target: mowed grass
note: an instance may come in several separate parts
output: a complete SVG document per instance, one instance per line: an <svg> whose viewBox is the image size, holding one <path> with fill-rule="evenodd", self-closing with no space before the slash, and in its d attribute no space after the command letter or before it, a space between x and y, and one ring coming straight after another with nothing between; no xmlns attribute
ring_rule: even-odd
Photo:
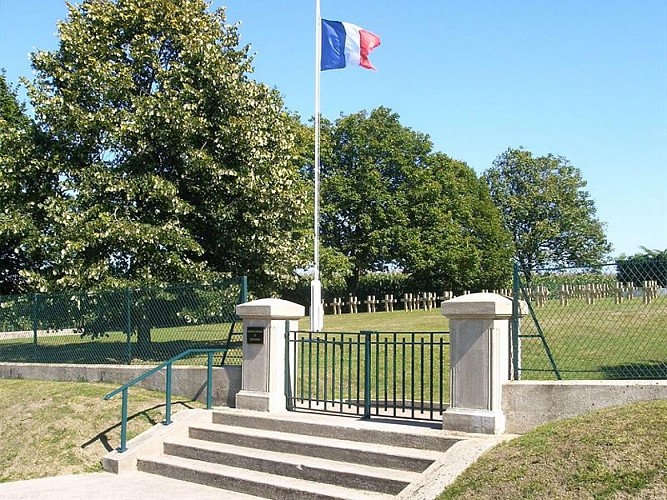
<svg viewBox="0 0 667 500"><path fill-rule="evenodd" d="M468 469L440 496L438 500L463 499L631 499L667 499L667 401L640 402L624 407L603 410L562 421L546 424L523 436L499 445L490 450Z"/></svg>
<svg viewBox="0 0 667 500"><path fill-rule="evenodd" d="M639 298L616 305L612 299L599 299L596 304L590 305L581 300L572 300L568 306L560 306L557 300L548 301L544 307L534 308L539 323L563 379L648 379L667 378L667 297L661 297L649 304L645 304ZM411 331L416 332L449 330L448 320L442 316L439 309L428 311L405 311L328 315L324 319L324 332L351 332L364 330L383 331ZM521 342L522 368L522 379L556 379L543 344L538 338L523 338ZM522 319L521 328L522 335L537 335L537 327L529 315ZM309 328L309 318L303 318L298 326L305 331Z"/></svg>
<svg viewBox="0 0 667 500"><path fill-rule="evenodd" d="M440 499L510 499L667 498L667 401L654 401L605 410L545 425L523 436L493 448L461 475L454 484L443 493ZM0 449L0 482L102 470L100 462L105 453L119 445L119 401L103 401L102 396L114 387L107 384L18 380L0 380L0 432L3 440ZM163 395L158 393L136 389L131 392L129 435L134 436L163 419ZM178 401L177 409L198 405L188 401Z"/></svg>
<svg viewBox="0 0 667 500"><path fill-rule="evenodd" d="M120 397L105 401L102 397L118 385L75 382L56 382L25 380L0 380L0 434L2 441L0 448L0 482L20 480L68 474L100 471L103 456L120 445L120 426L121 404ZM128 440L164 420L164 394L133 387L129 392L128 427ZM172 402L172 411L190 407L202 407L199 403L176 398Z"/></svg>
<svg viewBox="0 0 667 500"><path fill-rule="evenodd" d="M574 300L567 306L560 306L557 300L548 301L545 306L535 309L536 315L554 359L563 379L646 379L667 378L667 297L662 297L646 305L638 298L618 304L609 298L599 300L596 304L587 304L582 300ZM553 375L544 347L539 339L522 339L522 377L528 379L543 378L552 379ZM522 335L537 334L536 325L529 316L522 320Z"/></svg>
<svg viewBox="0 0 667 500"><path fill-rule="evenodd" d="M572 300L569 305L562 307L557 300L547 301L546 305L535 309L541 327L563 379L634 379L667 378L667 297L660 297L649 304L644 304L640 298L614 305L613 299L602 299L592 306L581 300ZM152 345L149 352L139 352L135 338L129 346L124 335L119 332L95 340L75 335L46 336L38 338L38 346L33 345L31 338L0 340L0 361L19 362L84 363L128 363L128 348L134 364L159 363L189 348L221 347L225 345L231 324L222 323L215 325L199 325L169 328L157 328L152 331ZM385 332L421 332L450 330L448 321L437 308L432 310L405 311L328 315L324 319L325 332L358 332L366 330ZM536 338L522 338L522 379L556 379L542 342ZM537 329L531 317L527 316L522 319L522 335L536 335ZM305 317L298 323L301 330L309 330L309 318ZM235 355L227 360L239 364L240 358ZM239 344L233 347L238 354ZM185 363L195 364L191 359Z"/></svg>
<svg viewBox="0 0 667 500"><path fill-rule="evenodd" d="M303 332L290 334L290 352L297 363L293 372L295 377L294 396L298 399L297 404L310 400L341 405L341 411L346 402L348 406L364 397L365 377L366 369L370 378L370 397L376 412L382 411L405 410L415 406L422 416L433 404L437 409L436 414L449 400L449 335L445 332L419 333L415 332L373 333L368 334L329 332L318 333ZM368 346L371 359L366 359L365 350Z"/></svg>
<svg viewBox="0 0 667 500"><path fill-rule="evenodd" d="M445 331L449 329L449 322L441 313L439 309L433 309L429 311L419 310L409 311L397 310L390 312L362 313L352 314L324 315L324 331L331 332L358 332L364 330L391 332L395 331L402 332ZM306 330L310 329L309 318L305 317L299 321L299 330Z"/></svg>
<svg viewBox="0 0 667 500"><path fill-rule="evenodd" d="M449 341L448 336L436 335L420 335L419 332L448 332L448 320L441 314L439 308L426 311L422 310L330 315L324 317L324 332L330 334L328 340L330 346L326 353L321 345L318 349L300 346L305 354L297 366L297 397L310 395L315 399L325 399L329 401L356 399L358 387L363 398L364 351L362 338L344 336L341 332L373 331L378 332L404 332L396 335L388 334L372 335L371 346L371 398L374 402L374 407L381 408L395 399L401 408L413 403L420 408L422 401L445 404L449 403ZM308 316L299 321L299 329L305 331L310 328ZM338 352L331 347L340 339ZM443 373L440 373L440 359L444 360ZM336 364L343 360L338 369L336 380ZM315 359L319 355L319 373ZM345 344L348 340L352 342L352 347Z"/></svg>
<svg viewBox="0 0 667 500"><path fill-rule="evenodd" d="M148 351L140 350L134 336L128 344L126 335L122 332L110 332L95 339L77 334L58 335L58 332L52 332L47 335L39 335L35 346L32 337L16 338L7 338L0 340L0 361L17 362L68 363L87 364L127 364L129 358L132 364L155 364L166 360L188 349L220 348L226 345L232 323L218 323L220 324L200 325L166 328L154 328L151 332L151 345ZM206 356L191 358L179 364L205 364ZM236 325L235 331L240 331L240 325Z"/></svg>

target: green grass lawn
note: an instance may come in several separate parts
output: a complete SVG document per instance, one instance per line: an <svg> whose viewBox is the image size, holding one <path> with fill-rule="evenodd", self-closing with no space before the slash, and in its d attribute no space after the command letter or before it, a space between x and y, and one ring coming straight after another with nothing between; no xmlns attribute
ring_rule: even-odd
<svg viewBox="0 0 667 500"><path fill-rule="evenodd" d="M525 435L494 447L469 468L440 496L438 500L465 499L617 499L667 499L667 400L638 403L623 407L607 409L566 420L546 424Z"/></svg>
<svg viewBox="0 0 667 500"><path fill-rule="evenodd" d="M661 298L649 304L643 304L641 300L627 301L621 304L614 304L613 299L602 299L592 306L581 300L572 300L568 306L562 307L554 300L535 310L537 318L563 379L667 379L667 298ZM402 311L335 315L324 316L324 331L356 331L365 330L388 331L424 331L449 330L449 325L438 309L428 311ZM534 338L523 338L522 343L522 379L556 379L542 342ZM531 317L523 317L521 330L523 335L534 335L538 331ZM308 317L300 320L300 328L309 329Z"/></svg>
<svg viewBox="0 0 667 500"><path fill-rule="evenodd" d="M661 297L647 305L638 299L615 305L612 299L601 299L594 305L587 305L581 300L572 300L568 306L561 307L557 300L547 301L546 305L536 309L536 315L563 379L614 379L667 378L667 298ZM120 332L110 332L108 336L93 340L75 335L47 336L38 338L38 346L33 345L31 338L0 340L0 361L70 363L127 363L129 355L133 364L149 364L163 361L189 348L221 347L227 340L230 323L212 325L198 325L168 328L156 328L151 331L152 345L148 352L141 352L136 345L136 338L128 345L125 335ZM359 332L365 330L388 332L411 332L444 331L449 329L448 320L441 315L439 308L428 311L402 311L332 315L325 315L324 324L326 332ZM522 379L555 379L542 342L534 338L522 338ZM530 316L522 320L522 335L532 335L538 332ZM299 321L299 328L306 331L309 327L309 317ZM232 356L233 363L239 364L240 357ZM191 364L204 362L189 360ZM238 343L235 348L238 355Z"/></svg>
<svg viewBox="0 0 667 500"><path fill-rule="evenodd" d="M319 334L303 333L292 333L290 343L290 350L296 360L294 395L301 404L304 400L327 401L333 405L359 401L364 399L365 377L367 368L370 384L370 398L373 402L375 412L385 411L396 402L396 411L403 411L414 404L422 414L434 402L436 417L445 404L449 403L449 335L445 332L418 333L414 332L372 333L354 333L324 332ZM369 360L364 354L367 347L370 354Z"/></svg>
<svg viewBox="0 0 667 500"><path fill-rule="evenodd" d="M637 498L655 499L667 497L667 401L654 401L610 409L544 425L525 435L491 449L466 471L442 495L439 499L514 499ZM103 401L102 396L116 386L75 382L51 382L24 380L0 380L0 434L3 440L0 449L0 482L86 472L101 471L101 457L119 445L120 404L118 400ZM133 388L129 402L129 436L134 436L164 419L164 396L160 393ZM176 409L200 405L189 401L174 401Z"/></svg>
<svg viewBox="0 0 667 500"><path fill-rule="evenodd" d="M613 299L602 299L592 306L580 300L571 301L570 305L562 308L557 301L550 301L543 307L536 309L536 315L563 379L638 379L667 378L667 298L662 298L649 304L643 304L641 300L628 301L615 305ZM524 339L522 343L523 379L554 378L543 347L538 339ZM537 333L536 326L530 318L523 318L522 333L528 335Z"/></svg>
<svg viewBox="0 0 667 500"><path fill-rule="evenodd" d="M106 401L102 399L104 395L117 387L117 385L75 382L56 382L25 380L0 380L0 434L2 441L0 448L0 482L28 479L66 474L101 471L101 459L106 453L120 446L120 426L121 404L120 397ZM128 440L164 419L164 394L133 387L129 394ZM173 411L190 407L202 407L199 403L176 398L172 401Z"/></svg>
<svg viewBox="0 0 667 500"><path fill-rule="evenodd" d="M200 325L166 328L154 328L151 332L151 345L148 351L139 349L134 336L128 344L126 335L122 332L110 332L98 338L93 339L89 336L82 336L77 334L59 335L55 332L38 336L36 345L32 337L20 338L9 338L0 340L0 361L17 362L69 363L88 364L126 364L131 357L131 364L155 364L166 360L188 349L220 348L224 346L228 338L231 323L218 323L220 324ZM184 364L205 364L207 358L203 356L178 362ZM240 331L240 323L234 331Z"/></svg>

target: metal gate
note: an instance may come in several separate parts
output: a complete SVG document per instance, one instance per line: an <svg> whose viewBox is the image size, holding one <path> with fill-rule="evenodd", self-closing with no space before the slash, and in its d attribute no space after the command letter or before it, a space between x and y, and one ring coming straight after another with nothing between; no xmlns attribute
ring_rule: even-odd
<svg viewBox="0 0 667 500"><path fill-rule="evenodd" d="M359 415L367 419L372 416L438 420L449 403L450 386L448 365L450 341L449 332L385 332L369 331L342 333L295 331L286 330L286 374L285 392L288 410L306 410Z"/></svg>

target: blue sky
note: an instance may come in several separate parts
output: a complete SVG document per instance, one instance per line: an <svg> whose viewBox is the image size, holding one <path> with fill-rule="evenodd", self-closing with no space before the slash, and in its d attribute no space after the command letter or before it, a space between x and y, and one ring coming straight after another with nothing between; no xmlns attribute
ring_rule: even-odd
<svg viewBox="0 0 667 500"><path fill-rule="evenodd" d="M550 153L564 157L580 169L614 249L613 255L640 253L642 247L667 250L667 0L422 0L415 3L395 0L322 0L322 14L325 18L352 22L380 35L383 44L370 57L378 72L354 68L322 73L322 114L329 118L383 105L399 113L403 124L430 135L436 149L465 162L480 173L490 167L494 159L509 147L523 147L538 155ZM212 6L226 5L229 22L241 21L242 42L253 46L255 78L279 89L288 108L306 119L314 113L314 0L215 0ZM16 83L19 76L32 77L28 54L36 49L56 49L56 22L66 16L65 0L0 0L0 66L6 69L8 81Z"/></svg>

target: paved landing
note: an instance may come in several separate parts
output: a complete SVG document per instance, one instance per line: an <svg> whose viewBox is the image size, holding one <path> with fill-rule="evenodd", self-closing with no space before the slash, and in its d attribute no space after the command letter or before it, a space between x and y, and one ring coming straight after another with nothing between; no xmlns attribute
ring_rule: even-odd
<svg viewBox="0 0 667 500"><path fill-rule="evenodd" d="M116 500L126 498L134 498L144 500L163 500L167 498L195 498L199 500L257 500L257 497L158 476L139 472L117 475L105 472L62 476L4 483L0 484L0 500Z"/></svg>

